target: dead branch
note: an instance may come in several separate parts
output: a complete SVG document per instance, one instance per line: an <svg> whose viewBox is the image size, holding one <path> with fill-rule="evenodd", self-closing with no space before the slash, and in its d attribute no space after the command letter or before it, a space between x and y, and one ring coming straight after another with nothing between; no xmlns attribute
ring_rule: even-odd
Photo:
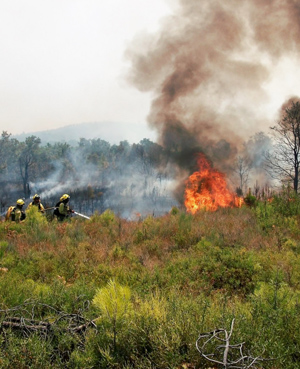
<svg viewBox="0 0 300 369"><path fill-rule="evenodd" d="M207 360L215 364L221 365L225 369L242 369L259 368L255 365L260 362L271 359L264 359L260 357L254 357L250 355L245 355L243 352L243 348L244 342L236 344L230 344L230 340L232 336L234 324L234 318L231 323L230 331L229 332L225 329L216 329L210 332L200 334L196 342L196 347L201 356ZM208 349L212 350L214 347L214 351L211 353L206 352L207 348ZM217 344L220 342L222 344Z"/></svg>
<svg viewBox="0 0 300 369"><path fill-rule="evenodd" d="M0 310L0 316L2 315L4 319L0 323L0 330L7 329L17 330L26 333L35 332L44 333L48 333L56 331L65 331L76 334L84 333L89 328L96 328L95 320L89 320L78 314L69 314L59 310L49 305L32 302L25 302L24 304L8 309ZM37 313L36 311L38 307L40 308L44 308L50 312L47 316L47 321L36 318Z"/></svg>

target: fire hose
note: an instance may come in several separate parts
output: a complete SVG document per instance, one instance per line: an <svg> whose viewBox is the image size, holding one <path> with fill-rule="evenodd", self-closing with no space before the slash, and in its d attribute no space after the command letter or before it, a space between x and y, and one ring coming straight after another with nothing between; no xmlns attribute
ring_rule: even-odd
<svg viewBox="0 0 300 369"><path fill-rule="evenodd" d="M91 218L83 214L79 213L75 211L70 212L72 213L79 216L89 220ZM46 211L58 208L56 207L52 207L44 209Z"/></svg>
<svg viewBox="0 0 300 369"><path fill-rule="evenodd" d="M77 215L86 219L90 220L91 218L83 214L79 213L75 211L72 211L73 214ZM42 211L46 211L56 209L56 207L49 207L51 208L47 208ZM1 214L0 213L0 217L4 216L6 213L6 211Z"/></svg>
<svg viewBox="0 0 300 369"><path fill-rule="evenodd" d="M90 219L91 218L87 216L80 213L74 211L73 213L86 219Z"/></svg>

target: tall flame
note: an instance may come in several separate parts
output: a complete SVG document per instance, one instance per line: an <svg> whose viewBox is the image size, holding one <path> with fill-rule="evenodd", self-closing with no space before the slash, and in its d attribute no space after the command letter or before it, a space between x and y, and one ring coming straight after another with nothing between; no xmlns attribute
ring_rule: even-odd
<svg viewBox="0 0 300 369"><path fill-rule="evenodd" d="M242 205L243 200L230 191L227 187L226 179L224 174L211 167L207 159L203 154L199 154L197 162L199 170L190 175L186 183L185 194L185 206L188 212L195 214L198 210L203 209L214 211L221 207L238 207Z"/></svg>

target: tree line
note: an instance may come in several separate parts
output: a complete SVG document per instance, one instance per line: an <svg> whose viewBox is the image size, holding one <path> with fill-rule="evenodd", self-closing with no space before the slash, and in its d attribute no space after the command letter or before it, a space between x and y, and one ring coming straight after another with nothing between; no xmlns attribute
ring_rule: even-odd
<svg viewBox="0 0 300 369"><path fill-rule="evenodd" d="M74 145L64 142L42 144L40 138L31 135L23 141L19 141L6 131L3 131L0 140L0 205L2 211L19 197L29 199L37 192L42 195L42 200L53 204L64 192L71 193L80 209L91 213L97 210L101 212L108 208L118 212L140 212L145 208L158 212L167 210L180 204L180 199L176 198L172 192L172 182L175 176L172 158L175 154L157 143L145 138L138 143L130 144L126 141L121 141L117 146L99 138L91 139L82 138ZM271 135L260 132L256 133L245 142L228 169L230 180L238 195L245 196L250 185L257 188L260 180L262 188L266 183L289 184L297 194L299 185L300 145L300 102L296 99L292 99L283 106L279 120L271 129Z"/></svg>
<svg viewBox="0 0 300 369"><path fill-rule="evenodd" d="M29 199L37 192L43 195L41 200L52 202L64 192L72 193L72 197L82 204L89 201L89 208L100 207L102 211L109 207L117 207L116 203L130 199L135 195L146 198L155 205L158 199L165 200L167 196L166 185L169 178L164 150L161 146L147 139L143 139L139 143L130 145L127 141L122 141L117 145L113 145L99 138L95 139L80 139L76 146L65 142L61 142L42 144L40 138L33 136L27 137L23 143L19 141L6 131L3 131L0 140L0 193L2 210L19 197ZM103 204L107 198L107 205Z"/></svg>

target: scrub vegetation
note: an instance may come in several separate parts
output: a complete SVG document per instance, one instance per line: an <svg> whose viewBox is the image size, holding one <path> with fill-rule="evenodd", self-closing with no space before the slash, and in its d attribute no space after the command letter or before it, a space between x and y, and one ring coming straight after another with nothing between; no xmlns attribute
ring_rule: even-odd
<svg viewBox="0 0 300 369"><path fill-rule="evenodd" d="M231 344L244 342L244 349L254 357L268 359L257 364L257 368L288 369L300 368L300 303L300 201L297 195L291 196L286 190L270 201L260 200L239 208L220 209L214 212L200 211L193 215L174 207L168 214L157 218L150 216L138 221L129 221L118 217L110 210L92 216L91 220L73 217L69 223L48 222L39 212L31 211L25 222L18 224L4 222L0 223L0 321L1 325L0 344L0 368L7 368L177 368L212 368L212 364L199 354L195 344L200 334L220 328L228 330L235 319Z"/></svg>

